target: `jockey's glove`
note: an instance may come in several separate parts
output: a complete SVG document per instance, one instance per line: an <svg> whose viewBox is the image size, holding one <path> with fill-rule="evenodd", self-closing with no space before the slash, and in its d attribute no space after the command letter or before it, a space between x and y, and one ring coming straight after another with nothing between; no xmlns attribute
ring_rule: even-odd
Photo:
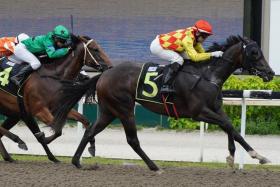
<svg viewBox="0 0 280 187"><path fill-rule="evenodd" d="M213 51L215 52L211 52L211 56L214 57L218 58L221 57L222 57L223 53L223 51Z"/></svg>

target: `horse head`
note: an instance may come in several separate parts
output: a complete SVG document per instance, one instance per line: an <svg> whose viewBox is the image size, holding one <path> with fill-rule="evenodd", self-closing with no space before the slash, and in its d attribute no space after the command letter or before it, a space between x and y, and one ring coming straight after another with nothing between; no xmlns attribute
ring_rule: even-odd
<svg viewBox="0 0 280 187"><path fill-rule="evenodd" d="M86 65L98 71L98 72L102 72L111 67L112 67L111 61L101 47L97 43L96 41L86 36L76 36L72 34L71 37L71 42L67 43L65 47L71 47L69 53L63 57L54 59L51 59L47 57L40 59L43 64L43 68L38 69L40 75L47 76L56 76L62 79L72 79L76 77L81 70L82 66Z"/></svg>
<svg viewBox="0 0 280 187"><path fill-rule="evenodd" d="M243 38L239 36L237 37L241 40L242 50L242 56L241 65L244 69L248 70L250 74L256 75L262 78L264 82L267 82L273 79L273 77L275 74L274 72L269 65L264 56L261 49L260 48L256 42L247 38Z"/></svg>
<svg viewBox="0 0 280 187"><path fill-rule="evenodd" d="M109 58L102 48L100 47L96 41L86 36L80 36L77 38L81 41L82 41L84 51L83 58L83 65L86 65L95 69L98 71L102 72L112 67L112 64Z"/></svg>

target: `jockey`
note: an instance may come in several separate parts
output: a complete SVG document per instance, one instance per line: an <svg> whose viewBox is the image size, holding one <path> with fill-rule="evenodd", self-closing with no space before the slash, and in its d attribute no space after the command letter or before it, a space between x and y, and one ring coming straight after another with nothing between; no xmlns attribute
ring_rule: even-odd
<svg viewBox="0 0 280 187"><path fill-rule="evenodd" d="M28 64L20 70L20 72L11 78L11 81L15 83L16 85L20 85L24 78L35 70L36 70L42 65L38 59L33 53L40 54L46 54L50 58L59 58L65 56L68 52L70 48L65 45L69 44L71 39L69 30L62 25L58 25L52 31L45 35L36 36L25 40L15 46L14 55L23 62L27 62Z"/></svg>
<svg viewBox="0 0 280 187"><path fill-rule="evenodd" d="M15 48L16 45L22 41L30 37L27 34L23 33L22 33L20 34L16 37L4 37L0 38L0 57L11 57L9 56L13 55Z"/></svg>
<svg viewBox="0 0 280 187"><path fill-rule="evenodd" d="M212 35L212 27L207 21L203 20L198 20L194 26L188 28L182 29L177 30L169 33L163 34L158 35L152 42L150 46L150 49L153 54L163 59L171 62L171 65L169 66L165 76L164 77L163 85L161 89L161 93L171 93L176 91L172 88L172 83L180 67L183 65L184 59L189 59L194 62L198 62L210 59L212 57L217 57L217 58L221 57L223 53L222 51L218 51L207 53L203 48L202 44L208 36Z"/></svg>

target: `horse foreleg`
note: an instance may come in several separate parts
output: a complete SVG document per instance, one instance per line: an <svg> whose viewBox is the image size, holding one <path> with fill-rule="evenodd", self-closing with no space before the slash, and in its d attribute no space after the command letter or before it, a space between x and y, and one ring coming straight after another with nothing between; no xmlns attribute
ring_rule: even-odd
<svg viewBox="0 0 280 187"><path fill-rule="evenodd" d="M251 158L256 159L258 159L260 164L264 164L272 162L271 161L265 157L258 154L245 140L239 133L235 131L233 135L234 135L234 139L238 142L239 142L242 147L246 150L251 157Z"/></svg>
<svg viewBox="0 0 280 187"><path fill-rule="evenodd" d="M228 134L229 138L229 150L232 157L227 157L227 161L233 162L228 164L233 165L234 160L234 156L231 152L235 151L235 146L233 146L234 142L233 143L232 139L238 142L248 153L252 158L258 159L261 164L264 164L270 162L268 159L258 154L245 140L233 127L226 114L221 110L217 113L209 109L207 109L200 115L199 116L201 120L210 123L217 124Z"/></svg>
<svg viewBox="0 0 280 187"><path fill-rule="evenodd" d="M149 168L150 170L157 171L159 170L158 166L147 156L140 146L140 143L137 136L137 132L135 123L134 116L130 115L132 116L122 119L121 120L122 124L123 124L127 140L128 143L137 154L142 158Z"/></svg>
<svg viewBox="0 0 280 187"><path fill-rule="evenodd" d="M87 144L90 140L94 140L94 136L98 134L100 132L105 129L105 127L111 123L115 118L114 116L101 113L100 117L99 117L94 125L89 126L89 128L87 128L79 145L72 159L72 164L76 166L77 168L81 168L82 167L80 163L80 158Z"/></svg>
<svg viewBox="0 0 280 187"><path fill-rule="evenodd" d="M266 158L258 154L245 140L233 127L232 136L234 139L236 141L245 149L252 158L257 159L258 159L260 164L263 164L271 162ZM221 110L219 113L220 115L225 117L226 119L227 117L227 115Z"/></svg>
<svg viewBox="0 0 280 187"><path fill-rule="evenodd" d="M223 131L227 133L228 137L228 149L230 154L226 159L226 160L229 165L229 166L234 167L234 159L236 147L235 146L233 133L234 131L234 129L228 118L224 112L222 110L217 113L206 107L202 109L202 112L193 120L208 122L206 123L216 124L220 126Z"/></svg>
<svg viewBox="0 0 280 187"><path fill-rule="evenodd" d="M89 122L86 118L86 117L79 113L73 109L68 113L68 119L72 119L78 121L82 123L84 128L88 128L90 123ZM93 156L95 156L95 140L94 137L91 141L90 139L90 147L88 149L89 153Z"/></svg>
<svg viewBox="0 0 280 187"><path fill-rule="evenodd" d="M46 143L45 142L45 137L43 132L41 132L39 128L37 123L33 117L26 117L24 120L24 121L29 129L31 130L33 134L41 145L42 145L48 157L48 159L56 163L59 162L51 152L48 147Z"/></svg>
<svg viewBox="0 0 280 187"><path fill-rule="evenodd" d="M57 131L52 135L44 138L44 142L47 144L49 144L50 143L58 137L62 135L62 131Z"/></svg>
<svg viewBox="0 0 280 187"><path fill-rule="evenodd" d="M34 115L44 123L49 126L51 126L54 119L53 115L51 113L48 108L44 107L42 107L39 112L38 112ZM62 131L61 130L59 131L55 131L54 134L48 137L42 136L44 137L40 137L44 139L44 143L47 144L51 143L54 140L58 137L62 135Z"/></svg>

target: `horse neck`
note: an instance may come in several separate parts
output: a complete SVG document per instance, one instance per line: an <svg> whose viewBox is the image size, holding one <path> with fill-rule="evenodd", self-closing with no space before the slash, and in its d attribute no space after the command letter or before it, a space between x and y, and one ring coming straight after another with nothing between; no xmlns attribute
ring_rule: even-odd
<svg viewBox="0 0 280 187"><path fill-rule="evenodd" d="M238 66L238 62L239 56L241 52L241 47L240 43L239 43L232 46L227 50L225 52L222 58L223 59L219 59L219 66L217 66L213 67L212 72L212 76L211 74L210 80L216 83L217 85L222 86L224 83L235 70L239 68Z"/></svg>
<svg viewBox="0 0 280 187"><path fill-rule="evenodd" d="M83 65L81 62L83 61L84 50L83 49L83 45L79 44L74 51L70 52L66 57L60 59L54 60L54 62L50 64L43 65L43 66L44 67L40 68L39 73L41 75L52 76L56 76L62 79L72 80L73 79L77 76L81 69Z"/></svg>

